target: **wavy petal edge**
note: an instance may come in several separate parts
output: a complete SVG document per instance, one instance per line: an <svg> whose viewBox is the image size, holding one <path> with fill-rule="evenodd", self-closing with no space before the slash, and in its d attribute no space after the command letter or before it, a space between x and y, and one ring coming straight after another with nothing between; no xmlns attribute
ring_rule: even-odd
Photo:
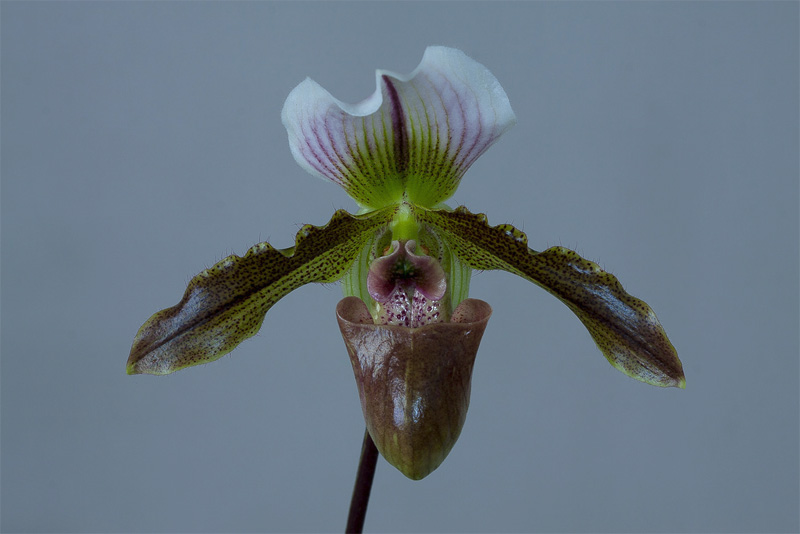
<svg viewBox="0 0 800 534"><path fill-rule="evenodd" d="M685 388L685 378L681 361L652 309L643 301L628 294L615 276L603 270L596 264L563 247L552 247L540 253L528 247L525 233L508 224L489 226L485 214L473 214L462 206L453 211L416 209L415 215L420 222L433 226L445 237L452 252L473 269L490 270L505 270L533 282L557 297L571 309L586 327L599 349L613 366L628 376L655 386Z"/></svg>
<svg viewBox="0 0 800 534"><path fill-rule="evenodd" d="M405 194L412 202L425 206L434 206L452 195L467 168L506 131L515 124L516 119L505 92L498 81L487 68L457 49L435 46L426 49L421 62L408 76L381 69L376 71L376 90L371 96L357 104L345 104L308 77L291 91L284 104L281 115L293 156L300 166L311 174L342 186L362 207L377 208L399 201Z"/></svg>
<svg viewBox="0 0 800 534"><path fill-rule="evenodd" d="M266 242L252 246L244 256L232 255L196 275L189 283L182 299L177 305L157 312L144 323L135 336L127 364L127 374L168 374L184 368L217 360L235 348L238 344L257 333L268 310L286 294L307 283L328 283L337 281L346 273L366 242L389 222L393 208L358 216L339 209L325 226L304 225L296 234L294 248L276 249Z"/></svg>

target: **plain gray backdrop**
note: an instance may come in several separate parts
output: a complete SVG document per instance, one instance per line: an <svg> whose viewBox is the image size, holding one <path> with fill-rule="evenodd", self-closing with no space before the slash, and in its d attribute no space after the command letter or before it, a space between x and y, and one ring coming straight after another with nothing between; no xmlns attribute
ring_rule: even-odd
<svg viewBox="0 0 800 534"><path fill-rule="evenodd" d="M363 432L357 389L332 311L341 294L337 285L304 287L271 309L259 334L220 361L165 377L126 376L125 365L133 335L150 314L176 303L195 273L262 240L287 248L302 223L324 224L336 208L356 209L344 191L306 174L293 161L279 114L287 93L308 75L345 102L357 102L373 93L375 68L410 73L430 43L458 47L491 69L508 93L519 122L469 170L451 203L486 213L493 225L509 221L527 232L532 248L566 245L616 274L628 291L653 306L685 364L687 390L653 388L629 379L609 366L573 313L544 291L507 273L476 273L471 293L495 308L474 371L471 408L461 438L444 464L424 481L412 482L380 459L365 529L370 531L729 532L797 532L798 524L798 2L630 3L210 3L2 2L2 531L136 532L341 531L344 525Z"/></svg>

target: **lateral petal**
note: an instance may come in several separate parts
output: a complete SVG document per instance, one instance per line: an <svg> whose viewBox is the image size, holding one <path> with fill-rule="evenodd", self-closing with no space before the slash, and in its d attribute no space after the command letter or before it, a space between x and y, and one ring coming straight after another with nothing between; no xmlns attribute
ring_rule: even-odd
<svg viewBox="0 0 800 534"><path fill-rule="evenodd" d="M454 254L471 268L484 270L499 269L516 274L542 287L565 303L578 317L588 329L598 347L612 365L627 375L644 382L661 387L685 387L685 379L680 359L653 311L646 303L628 294L614 275L602 270L598 265L563 247L554 247L540 253L528 248L525 234L510 225L489 226L484 215L471 213L461 206L454 211L416 209L415 214L420 222L433 226L443 235Z"/></svg>
<svg viewBox="0 0 800 534"><path fill-rule="evenodd" d="M266 243L255 245L242 257L232 255L200 273L191 280L182 299L177 305L154 314L139 330L134 340L127 365L127 374L166 374L191 366L211 362L229 352L245 339L257 333L269 308L292 290L311 282L333 282L341 278L364 247L379 229L387 225L393 210L389 209L355 217L343 210L337 211L328 224L322 227L304 226L297 234L295 247L279 250Z"/></svg>

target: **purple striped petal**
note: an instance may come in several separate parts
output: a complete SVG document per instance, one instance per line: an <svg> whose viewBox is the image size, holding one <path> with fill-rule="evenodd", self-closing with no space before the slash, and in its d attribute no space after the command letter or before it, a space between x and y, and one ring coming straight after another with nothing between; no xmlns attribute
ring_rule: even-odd
<svg viewBox="0 0 800 534"><path fill-rule="evenodd" d="M516 121L506 95L496 78L483 66L456 49L440 47L428 47L420 64L409 76L403 76L381 70L376 71L376 90L369 98L356 105L343 104L315 82L307 78L291 92L284 105L282 119L288 133L290 147L297 162L310 173L340 185L363 207L377 208L406 200L422 206L431 207L444 201L454 193L462 176L473 162Z"/></svg>

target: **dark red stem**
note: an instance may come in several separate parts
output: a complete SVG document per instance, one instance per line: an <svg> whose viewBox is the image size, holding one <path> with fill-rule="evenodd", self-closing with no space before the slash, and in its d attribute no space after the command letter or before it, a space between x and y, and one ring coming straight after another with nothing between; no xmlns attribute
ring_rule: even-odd
<svg viewBox="0 0 800 534"><path fill-rule="evenodd" d="M369 432L365 430L358 470L351 501L346 529L346 533L351 534L359 534L362 532L368 504L377 461L378 453L377 449L369 434Z"/></svg>

